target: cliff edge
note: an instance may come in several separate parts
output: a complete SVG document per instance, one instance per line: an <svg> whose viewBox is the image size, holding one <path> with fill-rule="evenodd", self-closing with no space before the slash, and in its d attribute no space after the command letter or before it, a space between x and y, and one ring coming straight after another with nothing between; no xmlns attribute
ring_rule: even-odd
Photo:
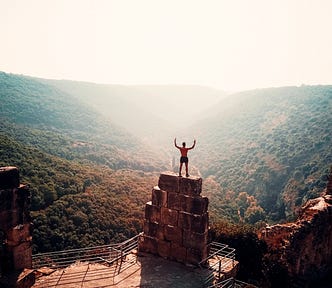
<svg viewBox="0 0 332 288"><path fill-rule="evenodd" d="M306 283L311 283L328 276L332 269L332 174L331 172L327 187L322 196L308 201L301 209L297 220L293 223L279 224L266 227L261 231L260 238L266 242L268 248L266 255L270 262L278 263L275 265L267 265L266 273L278 277L278 273L289 279L301 279Z"/></svg>

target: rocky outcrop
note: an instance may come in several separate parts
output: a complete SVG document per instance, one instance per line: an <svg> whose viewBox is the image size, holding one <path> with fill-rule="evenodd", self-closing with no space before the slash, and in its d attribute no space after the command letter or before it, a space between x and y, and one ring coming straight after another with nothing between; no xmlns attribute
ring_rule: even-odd
<svg viewBox="0 0 332 288"><path fill-rule="evenodd" d="M34 281L34 275L28 271L21 272L26 268L32 268L32 246L31 221L29 208L30 204L30 193L27 186L19 183L19 170L15 167L1 167L0 170L0 261L0 286L5 283L6 287L31 287Z"/></svg>
<svg viewBox="0 0 332 288"><path fill-rule="evenodd" d="M145 211L145 218L144 222L143 235L139 244L139 251L155 254L165 258L174 260L184 263L197 264L207 257L208 253L207 249L208 239L208 198L200 195L202 188L202 179L194 177L186 178L177 176L171 173L165 173L160 175L158 186L154 187L152 191L152 200L146 204Z"/></svg>
<svg viewBox="0 0 332 288"><path fill-rule="evenodd" d="M332 263L332 177L330 177L326 191L322 196L308 201L301 209L299 217L294 223L280 224L268 227L262 230L261 237L267 243L268 249L268 256L278 260L280 265L285 269L290 279L303 279L308 282L316 280L326 276L331 271Z"/></svg>

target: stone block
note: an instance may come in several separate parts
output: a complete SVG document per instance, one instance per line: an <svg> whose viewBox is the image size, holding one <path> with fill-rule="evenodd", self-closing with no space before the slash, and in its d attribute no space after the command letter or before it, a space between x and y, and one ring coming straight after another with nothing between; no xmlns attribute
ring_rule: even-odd
<svg viewBox="0 0 332 288"><path fill-rule="evenodd" d="M190 230L191 228L191 224L192 220L191 219L193 214L181 211L179 213L178 226L183 229Z"/></svg>
<svg viewBox="0 0 332 288"><path fill-rule="evenodd" d="M178 243L176 244L182 245L183 230L177 226L165 225L164 228L164 232L165 240L170 241L173 243Z"/></svg>
<svg viewBox="0 0 332 288"><path fill-rule="evenodd" d="M181 201L181 205L182 211L190 213L195 214L201 215L207 212L208 208L208 198L206 197L194 197L186 195L182 195L180 194L182 197Z"/></svg>
<svg viewBox="0 0 332 288"><path fill-rule="evenodd" d="M192 248L200 250L204 250L207 245L208 241L208 231L207 231L204 233L199 233L193 232L189 230L183 230L183 246L188 248Z"/></svg>
<svg viewBox="0 0 332 288"><path fill-rule="evenodd" d="M184 195L179 195L181 194L169 192L168 195L168 202L167 206L169 209L180 210L182 209L182 197L183 199Z"/></svg>
<svg viewBox="0 0 332 288"><path fill-rule="evenodd" d="M179 177L179 193L181 194L197 196L200 195L200 194L202 190L202 178L196 177L184 178L186 177Z"/></svg>
<svg viewBox="0 0 332 288"><path fill-rule="evenodd" d="M29 241L31 240L31 232L30 234L31 224L29 223L25 224L20 224L14 227L14 228L7 231L7 240L9 241L10 245L16 245L22 242Z"/></svg>
<svg viewBox="0 0 332 288"><path fill-rule="evenodd" d="M178 224L178 217L179 211L170 209L163 207L161 209L161 223L165 225L177 226Z"/></svg>
<svg viewBox="0 0 332 288"><path fill-rule="evenodd" d="M208 255L207 248L207 247L201 250L196 249L192 248L187 248L187 252L186 263L188 263L192 264L197 265L202 261L206 259Z"/></svg>
<svg viewBox="0 0 332 288"><path fill-rule="evenodd" d="M163 240L164 238L164 231L163 226L156 222L150 222L146 220L145 219L143 227L143 231L146 236L148 236Z"/></svg>
<svg viewBox="0 0 332 288"><path fill-rule="evenodd" d="M0 187L0 211L2 211L11 210L13 207L15 203L14 198L15 195L13 194L15 193L14 189L1 189Z"/></svg>
<svg viewBox="0 0 332 288"><path fill-rule="evenodd" d="M146 219L150 222L155 222L159 223L160 222L161 214L161 208L157 206L154 205L153 206L151 201L150 201L146 203L145 212L145 219Z"/></svg>
<svg viewBox="0 0 332 288"><path fill-rule="evenodd" d="M14 209L12 210L8 210L0 212L0 230L5 231L7 231L20 224L19 219L20 221L20 214L22 214L18 209Z"/></svg>
<svg viewBox="0 0 332 288"><path fill-rule="evenodd" d="M209 220L208 216L208 212L200 216L193 214L195 216L192 218L191 229L192 231L198 233L204 233L208 230Z"/></svg>
<svg viewBox="0 0 332 288"><path fill-rule="evenodd" d="M0 230L5 231L6 231L12 228L13 227L12 223L13 215L12 211L8 210L4 211L1 211L0 214Z"/></svg>
<svg viewBox="0 0 332 288"><path fill-rule="evenodd" d="M158 206L161 207L166 207L167 205L167 192L162 190L157 186L153 188L152 193L152 205Z"/></svg>
<svg viewBox="0 0 332 288"><path fill-rule="evenodd" d="M26 268L32 268L32 250L31 241L27 241L15 246L7 246L8 250L12 255L13 269L18 270Z"/></svg>
<svg viewBox="0 0 332 288"><path fill-rule="evenodd" d="M179 179L181 178L173 174L171 174L161 173L159 178L158 185L160 189L169 192L173 192L178 193L179 191Z"/></svg>
<svg viewBox="0 0 332 288"><path fill-rule="evenodd" d="M139 252L144 252L154 254L158 254L158 248L157 239L155 238L144 235L142 235L139 239L139 243L138 248Z"/></svg>
<svg viewBox="0 0 332 288"><path fill-rule="evenodd" d="M208 213L202 214L204 215L198 215L180 211L179 214L178 226L183 229L190 230L197 233L205 233L208 229Z"/></svg>
<svg viewBox="0 0 332 288"><path fill-rule="evenodd" d="M171 247L171 243L169 241L159 240L157 241L158 247L158 255L162 256L160 257L168 258L170 257Z"/></svg>
<svg viewBox="0 0 332 288"><path fill-rule="evenodd" d="M19 187L19 172L18 168L10 166L6 167L0 167L0 189L16 188Z"/></svg>
<svg viewBox="0 0 332 288"><path fill-rule="evenodd" d="M171 242L171 248L170 259L175 260L179 262L184 263L186 262L187 254L187 248L184 247L176 243Z"/></svg>

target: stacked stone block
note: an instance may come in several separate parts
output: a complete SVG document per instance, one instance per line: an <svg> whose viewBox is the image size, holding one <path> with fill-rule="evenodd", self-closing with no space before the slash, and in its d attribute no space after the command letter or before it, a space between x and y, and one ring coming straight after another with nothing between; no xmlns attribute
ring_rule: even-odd
<svg viewBox="0 0 332 288"><path fill-rule="evenodd" d="M152 201L146 203L145 212L145 217L143 231L144 232L139 244L139 251L146 252L158 255L162 257L184 263L194 264L196 265L207 257L208 231L208 198L200 196L202 189L202 179L194 177L186 178L177 176L173 174L162 173L159 178L158 185L152 189Z"/></svg>
<svg viewBox="0 0 332 288"><path fill-rule="evenodd" d="M17 167L1 167L0 170L0 256L1 260L0 273L5 274L14 270L21 270L25 268L31 268L32 264L32 248L31 221L29 212L30 200L30 193L27 186L19 184L19 173Z"/></svg>

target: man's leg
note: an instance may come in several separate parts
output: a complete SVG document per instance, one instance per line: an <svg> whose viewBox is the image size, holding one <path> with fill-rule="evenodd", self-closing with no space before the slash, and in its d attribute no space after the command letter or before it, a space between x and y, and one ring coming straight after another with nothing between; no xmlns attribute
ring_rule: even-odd
<svg viewBox="0 0 332 288"><path fill-rule="evenodd" d="M182 168L183 163L181 162L180 162L179 175L180 176L181 176Z"/></svg>
<svg viewBox="0 0 332 288"><path fill-rule="evenodd" d="M186 171L186 177L189 177L188 170L188 162L185 163Z"/></svg>

